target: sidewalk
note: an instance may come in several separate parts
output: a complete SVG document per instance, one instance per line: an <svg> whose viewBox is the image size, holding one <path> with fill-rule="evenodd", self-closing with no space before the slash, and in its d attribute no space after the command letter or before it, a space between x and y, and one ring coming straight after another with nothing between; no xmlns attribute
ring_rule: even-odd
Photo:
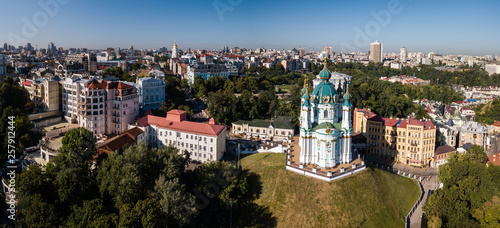
<svg viewBox="0 0 500 228"><path fill-rule="evenodd" d="M411 224L410 227L413 228L418 228L422 227L422 223L423 207L424 206L427 199L429 190L434 190L436 186L437 176L432 176L430 180L425 179L425 182L423 182L424 196L421 202L417 207L410 219Z"/></svg>

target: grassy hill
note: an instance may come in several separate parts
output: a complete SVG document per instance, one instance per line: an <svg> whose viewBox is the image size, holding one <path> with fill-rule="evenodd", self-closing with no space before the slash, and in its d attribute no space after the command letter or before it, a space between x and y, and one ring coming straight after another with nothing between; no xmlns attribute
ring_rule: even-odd
<svg viewBox="0 0 500 228"><path fill-rule="evenodd" d="M329 183L301 175L285 170L285 154L252 154L242 159L242 167L259 175L262 183L262 191L260 196L254 203L268 208L277 221L277 227L404 227L404 218L419 196L420 192L416 181L380 170L381 169L370 168L353 176Z"/></svg>

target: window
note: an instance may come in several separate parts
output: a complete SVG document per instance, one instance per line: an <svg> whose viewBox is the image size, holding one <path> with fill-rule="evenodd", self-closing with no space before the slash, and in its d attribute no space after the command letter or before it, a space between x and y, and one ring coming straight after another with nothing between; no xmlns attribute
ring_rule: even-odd
<svg viewBox="0 0 500 228"><path fill-rule="evenodd" d="M211 137L210 142L213 143L213 138L212 139Z"/></svg>
<svg viewBox="0 0 500 228"><path fill-rule="evenodd" d="M324 118L328 118L328 112L326 109L324 112Z"/></svg>

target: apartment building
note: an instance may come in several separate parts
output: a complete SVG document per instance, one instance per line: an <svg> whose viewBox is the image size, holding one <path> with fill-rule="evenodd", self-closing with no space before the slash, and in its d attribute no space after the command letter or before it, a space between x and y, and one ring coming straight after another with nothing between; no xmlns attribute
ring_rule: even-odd
<svg viewBox="0 0 500 228"><path fill-rule="evenodd" d="M162 148L160 147L171 145L177 148L181 152L187 150L190 154L190 159L203 162L216 161L222 159L224 153L226 148L226 126L216 124L212 118L208 123L202 123L187 121L186 112L179 110L172 110L168 112L166 117L153 116L149 110L145 116L129 124L129 128L137 127L145 132L145 136L142 141L144 141L151 147Z"/></svg>
<svg viewBox="0 0 500 228"><path fill-rule="evenodd" d="M465 144L470 143L478 145L482 147L486 150L489 149L490 145L489 128L478 123L473 121L468 121L470 122L466 122L461 126L460 131L459 142L459 146L463 146Z"/></svg>
<svg viewBox="0 0 500 228"><path fill-rule="evenodd" d="M194 83L195 76L200 75L204 81L212 77L216 76L218 77L223 76L227 78L227 77L237 75L237 69L236 72L234 67L230 67L223 64L197 64L192 66L188 66L188 69L185 77L187 78L189 83L192 84Z"/></svg>
<svg viewBox="0 0 500 228"><path fill-rule="evenodd" d="M430 165L434 154L435 148L436 128L431 121L421 121L413 117L408 119L390 118L383 118L366 109L355 109L355 129L366 134L367 142L367 153L373 154L393 159L401 163L417 167L426 167Z"/></svg>
<svg viewBox="0 0 500 228"><path fill-rule="evenodd" d="M136 88L137 86L139 97L139 103L141 111L144 111L148 109L156 109L160 108L162 104L165 100L165 82L160 78L144 77L146 78L141 78L137 79Z"/></svg>
<svg viewBox="0 0 500 228"><path fill-rule="evenodd" d="M33 104L33 113L49 112L53 111L55 112L59 112L59 82L50 78L37 77L33 79L26 79L20 78L21 84L25 91L26 91L27 95Z"/></svg>
<svg viewBox="0 0 500 228"><path fill-rule="evenodd" d="M120 82L101 81L97 79L75 79L67 78L63 80L62 97L63 100L62 109L65 118L70 122L76 123L92 132L96 135L109 134L120 134L128 129L128 123L132 122L139 113L139 101L137 89L133 86Z"/></svg>

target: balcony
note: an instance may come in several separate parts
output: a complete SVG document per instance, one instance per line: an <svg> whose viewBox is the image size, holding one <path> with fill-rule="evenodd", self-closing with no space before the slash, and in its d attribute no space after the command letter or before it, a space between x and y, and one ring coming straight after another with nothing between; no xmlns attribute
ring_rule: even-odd
<svg viewBox="0 0 500 228"><path fill-rule="evenodd" d="M120 124L120 121L118 120L113 119L112 122L115 123Z"/></svg>
<svg viewBox="0 0 500 228"><path fill-rule="evenodd" d="M414 146L418 146L417 143L412 143L409 145Z"/></svg>
<svg viewBox="0 0 500 228"><path fill-rule="evenodd" d="M118 113L113 113L112 116L119 117L120 117L120 114Z"/></svg>

